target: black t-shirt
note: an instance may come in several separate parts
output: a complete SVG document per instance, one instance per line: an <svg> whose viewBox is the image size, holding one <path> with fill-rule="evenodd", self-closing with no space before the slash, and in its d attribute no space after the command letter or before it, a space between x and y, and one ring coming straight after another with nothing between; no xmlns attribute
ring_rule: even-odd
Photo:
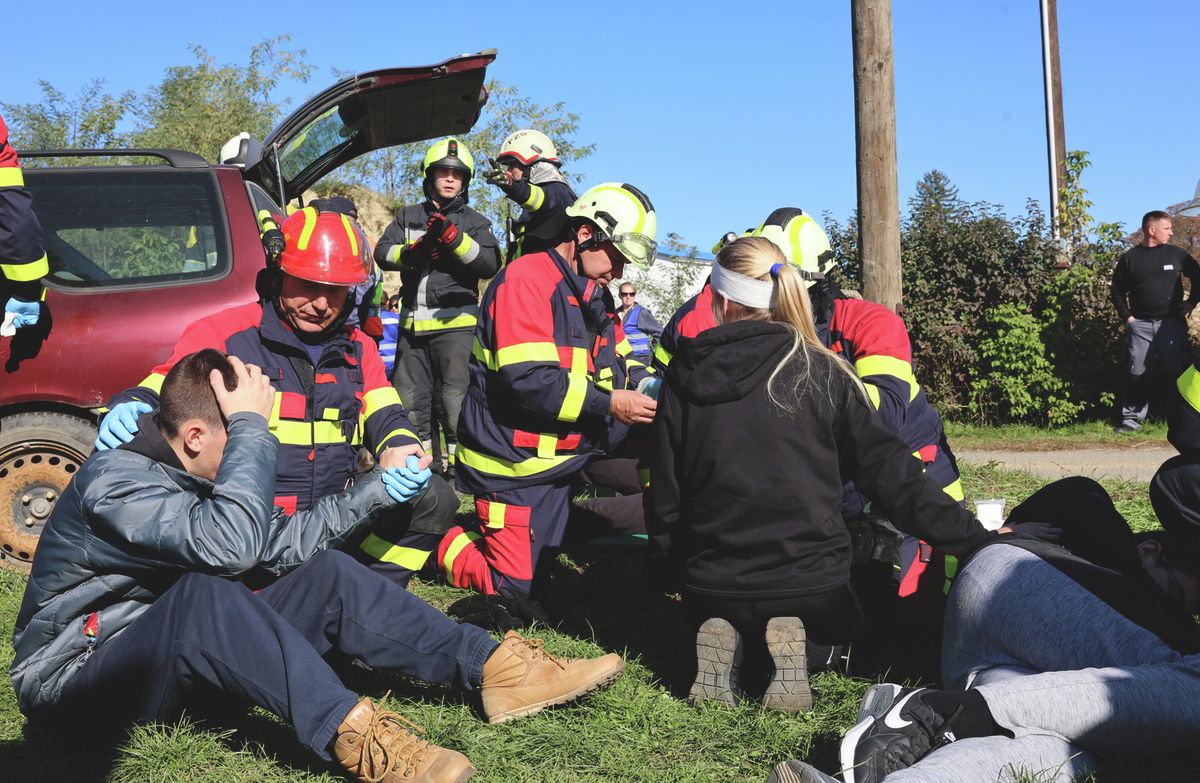
<svg viewBox="0 0 1200 783"><path fill-rule="evenodd" d="M1194 303L1200 294L1200 265L1182 248L1172 245L1161 245L1151 248L1141 244L1124 253L1115 265L1111 288L1112 300L1122 322L1132 316L1140 320L1157 320L1167 316L1184 314L1182 281L1181 274L1187 274L1192 286L1188 304Z"/></svg>

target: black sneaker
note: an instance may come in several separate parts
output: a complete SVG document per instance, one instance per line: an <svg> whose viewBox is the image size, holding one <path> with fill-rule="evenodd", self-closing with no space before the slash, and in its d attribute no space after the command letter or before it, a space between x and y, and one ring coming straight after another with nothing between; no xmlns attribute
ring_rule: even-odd
<svg viewBox="0 0 1200 783"><path fill-rule="evenodd" d="M821 772L807 763L797 760L792 760L778 764L768 776L766 783L841 783L837 779Z"/></svg>
<svg viewBox="0 0 1200 783"><path fill-rule="evenodd" d="M721 618L709 618L699 628L696 641L697 673L688 698L690 704L695 705L702 701L717 701L735 707L742 698L738 685L738 674L743 652L740 634L729 622Z"/></svg>
<svg viewBox="0 0 1200 783"><path fill-rule="evenodd" d="M813 698L808 676L806 633L802 621L796 617L775 617L768 621L765 633L767 647L774 664L774 674L763 695L763 705L769 709L793 713L812 710Z"/></svg>
<svg viewBox="0 0 1200 783"><path fill-rule="evenodd" d="M938 714L922 700L921 695L932 691L926 688L902 688L892 685L873 687L868 693L873 703L868 705L868 698L864 698L864 707L860 709L861 721L846 734L841 743L840 758L845 783L877 783L893 772L911 766L930 752L955 740L953 733L940 730L949 719Z"/></svg>

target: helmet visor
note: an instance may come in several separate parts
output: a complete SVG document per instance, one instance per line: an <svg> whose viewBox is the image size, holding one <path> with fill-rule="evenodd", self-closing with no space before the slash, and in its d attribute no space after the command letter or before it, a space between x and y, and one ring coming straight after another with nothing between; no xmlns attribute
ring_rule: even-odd
<svg viewBox="0 0 1200 783"><path fill-rule="evenodd" d="M615 235L610 240L625 259L643 271L648 270L655 261L657 252L657 245L655 241L646 235L638 233L624 233Z"/></svg>

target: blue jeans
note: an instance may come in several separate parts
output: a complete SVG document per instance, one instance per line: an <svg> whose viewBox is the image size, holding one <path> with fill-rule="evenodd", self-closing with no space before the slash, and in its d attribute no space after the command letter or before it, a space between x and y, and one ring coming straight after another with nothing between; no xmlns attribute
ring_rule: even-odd
<svg viewBox="0 0 1200 783"><path fill-rule="evenodd" d="M257 593L229 579L195 573L184 575L127 629L98 648L64 688L55 710L46 718L53 723L83 734L140 723L173 721L186 706L226 696L266 709L292 725L302 743L326 760L338 726L360 698L347 689L322 657L335 650L378 668L392 669L425 681L471 689L479 685L483 665L498 644L478 627L457 624L425 602L339 551L322 551L298 569Z"/></svg>

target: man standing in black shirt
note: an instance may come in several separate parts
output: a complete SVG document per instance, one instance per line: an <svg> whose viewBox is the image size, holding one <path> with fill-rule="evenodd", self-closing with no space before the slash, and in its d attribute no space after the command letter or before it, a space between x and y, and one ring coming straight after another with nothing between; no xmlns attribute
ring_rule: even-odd
<svg viewBox="0 0 1200 783"><path fill-rule="evenodd" d="M1146 375L1155 376L1147 370L1160 370L1165 378L1175 378L1189 359L1186 354L1187 327L1184 319L1196 304L1200 293L1200 265L1182 248L1168 244L1173 234L1171 217L1164 211L1147 212L1142 221L1143 238L1141 244L1124 253L1116 264L1111 285L1111 297L1118 314L1126 328L1129 378L1121 404L1121 420L1116 429L1120 433L1136 431L1148 412L1150 391ZM1187 275L1192 288L1185 306L1181 274Z"/></svg>

